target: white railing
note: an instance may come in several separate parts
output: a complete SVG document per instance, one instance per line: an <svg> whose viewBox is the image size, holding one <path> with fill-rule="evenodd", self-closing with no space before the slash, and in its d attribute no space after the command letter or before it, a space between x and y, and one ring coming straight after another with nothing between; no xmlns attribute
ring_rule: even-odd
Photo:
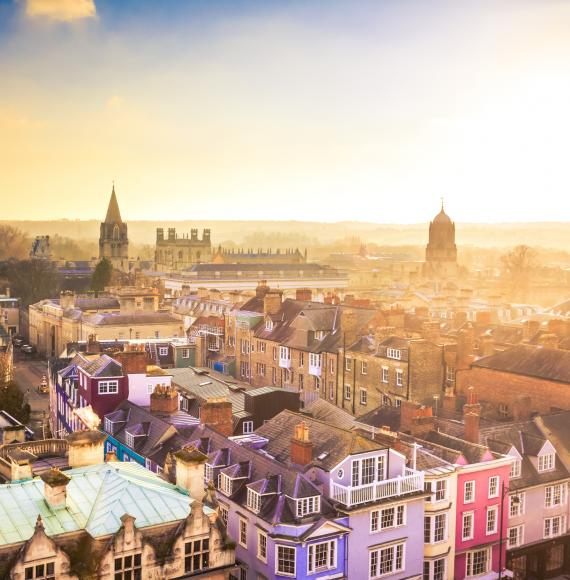
<svg viewBox="0 0 570 580"><path fill-rule="evenodd" d="M424 473L416 471L406 468L403 476L366 485L356 486L344 486L331 482L331 498L336 501L348 507L381 500L417 492L424 492Z"/></svg>

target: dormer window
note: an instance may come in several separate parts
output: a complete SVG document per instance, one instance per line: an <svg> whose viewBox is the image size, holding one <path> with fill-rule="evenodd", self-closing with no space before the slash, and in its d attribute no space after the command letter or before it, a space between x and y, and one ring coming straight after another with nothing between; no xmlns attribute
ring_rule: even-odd
<svg viewBox="0 0 570 580"><path fill-rule="evenodd" d="M306 515L317 513L320 511L320 497L318 496L309 497L296 500L296 509L297 517L303 517Z"/></svg>
<svg viewBox="0 0 570 580"><path fill-rule="evenodd" d="M261 498L260 494L251 489L247 489L247 507L253 511L257 513L260 511L261 503Z"/></svg>
<svg viewBox="0 0 570 580"><path fill-rule="evenodd" d="M273 329L273 321L270 319L266 319L265 324L265 330L268 331L272 331Z"/></svg>
<svg viewBox="0 0 570 580"><path fill-rule="evenodd" d="M387 348L387 357L393 359L400 360L401 358L401 349Z"/></svg>
<svg viewBox="0 0 570 580"><path fill-rule="evenodd" d="M104 422L105 431L112 435L113 433L113 428L114 424L109 418L105 417Z"/></svg>
<svg viewBox="0 0 570 580"><path fill-rule="evenodd" d="M538 471L541 472L550 471L554 469L555 463L555 453L548 453L538 456Z"/></svg>
<svg viewBox="0 0 570 580"><path fill-rule="evenodd" d="M510 473L509 478L512 479L520 477L521 473L521 461L520 459L516 459L513 464L512 464Z"/></svg>
<svg viewBox="0 0 570 580"><path fill-rule="evenodd" d="M109 381L98 381L98 394L118 394L118 380L111 380Z"/></svg>
<svg viewBox="0 0 570 580"><path fill-rule="evenodd" d="M231 478L225 474L221 474L219 479L219 483L220 491L221 491L228 496L232 494L232 478Z"/></svg>
<svg viewBox="0 0 570 580"><path fill-rule="evenodd" d="M325 338L326 334L326 332L322 330L317 330L319 331L315 331L314 336L315 339L318 340L322 340Z"/></svg>
<svg viewBox="0 0 570 580"><path fill-rule="evenodd" d="M214 467L210 464L206 463L205 465L205 469L204 476L206 482L213 481L214 479Z"/></svg>

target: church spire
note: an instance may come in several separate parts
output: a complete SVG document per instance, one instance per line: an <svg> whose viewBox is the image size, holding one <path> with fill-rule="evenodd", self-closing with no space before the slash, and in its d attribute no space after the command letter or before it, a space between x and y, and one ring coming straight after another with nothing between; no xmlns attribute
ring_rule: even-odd
<svg viewBox="0 0 570 580"><path fill-rule="evenodd" d="M120 212L115 192L114 181L111 195L105 220L105 223L122 223Z"/></svg>

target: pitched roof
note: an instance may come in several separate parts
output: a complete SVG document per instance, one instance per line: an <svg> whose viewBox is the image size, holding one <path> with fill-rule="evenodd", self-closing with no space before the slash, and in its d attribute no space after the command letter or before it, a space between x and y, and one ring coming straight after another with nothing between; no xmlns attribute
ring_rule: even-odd
<svg viewBox="0 0 570 580"><path fill-rule="evenodd" d="M106 215L105 222L109 224L116 223L122 223L122 221L118 204L115 192L114 183Z"/></svg>
<svg viewBox="0 0 570 580"><path fill-rule="evenodd" d="M473 367L487 368L504 372L523 375L561 382L570 383L570 351L527 345L519 345L505 351L481 358L472 363Z"/></svg>
<svg viewBox="0 0 570 580"><path fill-rule="evenodd" d="M142 528L181 520L189 516L191 500L186 493L135 463L113 462L64 471L70 479L67 489L67 505L63 508L54 509L45 501L44 482L39 478L0 486L0 546L28 540L33 535L38 515L41 515L47 536L85 529L93 538L116 533L122 524L121 517L126 513L135 518L137 527Z"/></svg>

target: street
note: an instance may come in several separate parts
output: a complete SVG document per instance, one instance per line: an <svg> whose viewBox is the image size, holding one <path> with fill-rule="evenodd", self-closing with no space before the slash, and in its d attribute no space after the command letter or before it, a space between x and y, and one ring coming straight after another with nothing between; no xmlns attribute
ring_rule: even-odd
<svg viewBox="0 0 570 580"><path fill-rule="evenodd" d="M43 375L47 375L47 362L42 360L36 360L28 357L19 351L19 349L15 349L14 354L14 379L17 384L24 395L26 401L30 406L31 411L28 426L34 431L36 440L45 436L44 429L48 426L49 407L49 395L45 394L39 393L37 388L41 381Z"/></svg>

